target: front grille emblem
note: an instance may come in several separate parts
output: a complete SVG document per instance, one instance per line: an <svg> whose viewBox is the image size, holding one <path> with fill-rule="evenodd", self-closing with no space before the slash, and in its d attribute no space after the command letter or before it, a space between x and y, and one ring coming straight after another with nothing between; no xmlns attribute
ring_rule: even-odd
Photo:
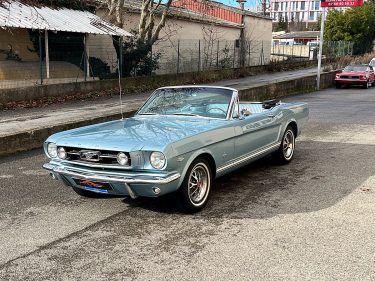
<svg viewBox="0 0 375 281"><path fill-rule="evenodd" d="M95 151L83 150L81 151L80 152L80 159L82 160L94 162L98 162L100 161L100 157L101 153L100 151Z"/></svg>

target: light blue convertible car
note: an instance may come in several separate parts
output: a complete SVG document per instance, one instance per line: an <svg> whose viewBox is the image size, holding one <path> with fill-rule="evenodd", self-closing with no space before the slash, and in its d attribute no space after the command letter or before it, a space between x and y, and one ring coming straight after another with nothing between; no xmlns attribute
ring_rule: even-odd
<svg viewBox="0 0 375 281"><path fill-rule="evenodd" d="M274 100L263 102L240 102L237 90L223 87L197 86L182 86L158 88L133 117L75 129L57 133L49 137L44 144L45 153L51 160L42 167L50 171L53 178L61 181L81 196L91 196L95 193L122 195L134 198L139 196L154 197L177 191L183 207L189 212L196 212L204 207L209 197L213 179L219 177L270 153L274 155L280 162L287 163L291 161L294 153L296 138L307 121L309 111L306 103L284 103Z"/></svg>

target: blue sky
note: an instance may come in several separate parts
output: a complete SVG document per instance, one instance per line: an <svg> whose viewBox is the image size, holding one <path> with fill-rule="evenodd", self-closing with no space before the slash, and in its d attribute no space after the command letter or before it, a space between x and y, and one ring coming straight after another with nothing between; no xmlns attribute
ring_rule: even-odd
<svg viewBox="0 0 375 281"><path fill-rule="evenodd" d="M223 3L224 4L231 6L238 7L239 7L238 3L234 0L214 0L214 1ZM245 7L249 7L250 8L255 7L256 3L257 0L247 0L245 4Z"/></svg>

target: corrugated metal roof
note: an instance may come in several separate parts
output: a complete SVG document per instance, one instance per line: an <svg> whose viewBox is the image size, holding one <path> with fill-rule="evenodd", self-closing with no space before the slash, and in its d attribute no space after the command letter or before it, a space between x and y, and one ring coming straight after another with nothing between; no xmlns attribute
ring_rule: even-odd
<svg viewBox="0 0 375 281"><path fill-rule="evenodd" d="M82 11L67 9L66 8L54 9L47 7L37 7L25 5L17 1L11 1L10 3L4 2L3 7L0 5L0 27L5 27L22 28L40 30L63 31L68 32L85 33L107 35L132 36L130 33L112 24L105 21L99 17L87 11Z"/></svg>

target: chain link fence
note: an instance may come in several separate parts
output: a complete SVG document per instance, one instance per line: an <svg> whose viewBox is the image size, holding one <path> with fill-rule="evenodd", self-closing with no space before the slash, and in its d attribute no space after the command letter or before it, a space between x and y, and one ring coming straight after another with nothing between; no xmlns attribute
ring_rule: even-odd
<svg viewBox="0 0 375 281"><path fill-rule="evenodd" d="M0 41L0 88L15 88L48 84L55 84L108 79L114 79L118 77L118 69L123 67L120 57L121 49L117 48L111 36L101 36L66 33L61 32L48 34L48 41L44 33L28 31L23 31L12 36L3 37ZM153 74L172 74L188 72L196 72L254 66L267 65L273 62L292 60L307 60L316 58L317 49L304 45L272 45L271 41L255 41L223 40L211 40L196 39L192 40L170 40L157 42L152 49L152 56L158 57L158 67ZM353 54L353 43L347 42L327 42L324 46L324 55L329 58Z"/></svg>

